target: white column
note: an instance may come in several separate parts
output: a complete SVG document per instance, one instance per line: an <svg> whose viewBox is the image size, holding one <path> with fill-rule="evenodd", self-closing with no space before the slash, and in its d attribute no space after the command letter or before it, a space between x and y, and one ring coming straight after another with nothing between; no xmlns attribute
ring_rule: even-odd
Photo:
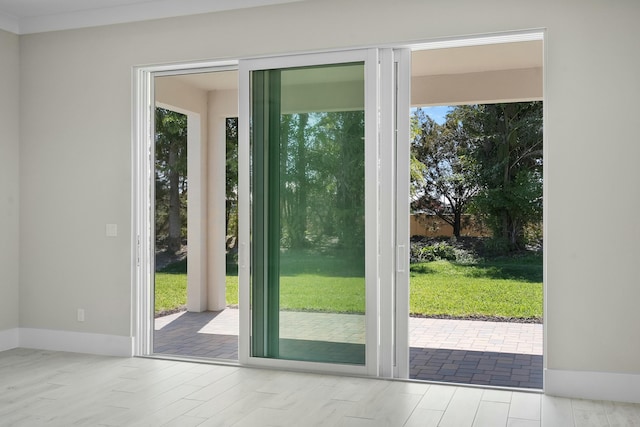
<svg viewBox="0 0 640 427"><path fill-rule="evenodd" d="M157 105L187 115L187 175L188 185L187 218L188 259L187 272L187 310L193 312L199 312L207 310L207 208L208 185L207 174L207 150L208 128L207 91L199 89L171 76L154 78L155 88L155 96Z"/></svg>
<svg viewBox="0 0 640 427"><path fill-rule="evenodd" d="M189 113L187 128L187 173L188 185L187 218L188 261L187 266L187 310L191 312L207 311L207 289L206 285L207 275L207 241L206 237L207 229L206 213L207 201L207 175L206 164L207 152L206 135L206 127L202 127L200 114Z"/></svg>
<svg viewBox="0 0 640 427"><path fill-rule="evenodd" d="M225 252L226 226L225 218L226 210L225 202L226 134L226 118L231 117L237 117L237 91L232 89L227 91L210 91L208 99L209 113L208 186L208 291L208 309L214 311L223 310L226 306L226 256Z"/></svg>

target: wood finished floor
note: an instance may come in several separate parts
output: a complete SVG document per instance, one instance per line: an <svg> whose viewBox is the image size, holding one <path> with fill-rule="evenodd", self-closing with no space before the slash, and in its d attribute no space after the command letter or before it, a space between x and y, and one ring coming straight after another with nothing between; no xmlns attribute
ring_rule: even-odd
<svg viewBox="0 0 640 427"><path fill-rule="evenodd" d="M556 398L539 394L464 387L286 372L142 358L119 358L25 349L0 352L0 426L253 426L399 426L508 427L549 426L640 426L640 405Z"/></svg>

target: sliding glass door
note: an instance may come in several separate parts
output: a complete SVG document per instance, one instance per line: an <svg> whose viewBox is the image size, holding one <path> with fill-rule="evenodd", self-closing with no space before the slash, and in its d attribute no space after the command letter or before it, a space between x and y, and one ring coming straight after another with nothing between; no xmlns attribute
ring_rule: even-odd
<svg viewBox="0 0 640 427"><path fill-rule="evenodd" d="M407 377L408 367L408 217L406 209L408 194L408 112L410 55L404 50L370 49L240 61L240 116L239 161L239 201L240 363L245 364L388 377Z"/></svg>
<svg viewBox="0 0 640 427"><path fill-rule="evenodd" d="M250 262L241 262L241 286L248 290L246 297L245 325L249 332L246 342L248 356L252 361L279 360L345 365L364 372L377 366L376 339L377 272L376 241L377 206L376 143L376 99L366 87L376 84L375 50L326 55L315 55L251 61L241 65L241 84L246 83L247 112L250 119L245 135L249 169L248 234L249 247L241 257L249 256Z"/></svg>
<svg viewBox="0 0 640 427"><path fill-rule="evenodd" d="M394 49L373 49L243 60L239 60L238 192L239 364L386 377L406 377L408 370L408 268L406 260L408 248L407 214L395 207L406 206L408 183L408 129L409 57ZM136 70L136 216L134 249L139 258L135 279L140 305L137 320L136 355L153 354L152 256L153 252L152 202L153 132L153 73L195 68L191 65L146 67ZM211 65L236 68L236 61Z"/></svg>

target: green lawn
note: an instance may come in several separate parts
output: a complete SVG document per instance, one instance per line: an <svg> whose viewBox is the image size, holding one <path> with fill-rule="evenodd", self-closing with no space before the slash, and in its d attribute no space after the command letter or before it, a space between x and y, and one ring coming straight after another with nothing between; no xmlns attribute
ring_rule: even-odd
<svg viewBox="0 0 640 427"><path fill-rule="evenodd" d="M171 310L186 305L186 292L187 276L183 273L167 273L157 272L155 276L155 313Z"/></svg>
<svg viewBox="0 0 640 427"><path fill-rule="evenodd" d="M438 261L411 265L410 313L437 316L465 317L472 316L488 316L506 318L518 318L541 319L543 314L542 261L540 256L520 258L480 263L473 265L461 265L446 261Z"/></svg>
<svg viewBox="0 0 640 427"><path fill-rule="evenodd" d="M284 276L281 280L281 308L285 310L344 312L364 312L364 282L363 278L318 276L307 274L295 276ZM158 272L156 276L155 310L156 314L163 311L171 310L186 304L186 290L187 276L183 273L166 273ZM238 276L226 276L226 297L227 305L238 305Z"/></svg>
<svg viewBox="0 0 640 427"><path fill-rule="evenodd" d="M155 313L171 310L186 305L186 293L187 277L186 273L175 273L157 272L155 278ZM226 276L226 296L227 304L238 304L238 280L237 276Z"/></svg>
<svg viewBox="0 0 640 427"><path fill-rule="evenodd" d="M519 258L500 260L469 265L462 265L446 261L438 261L411 265L410 313L419 315L460 317L481 316L538 319L542 319L542 260L538 255ZM355 313L363 312L365 304L364 279L353 274L346 262L343 269L334 270L341 276L322 274L322 257L308 258L303 267L302 258L295 257L287 268L282 268L281 289L281 308L287 310L323 311ZM167 310L186 304L186 274L182 272L156 273L156 312ZM227 304L234 305L238 303L238 288L237 275L229 275L226 279Z"/></svg>

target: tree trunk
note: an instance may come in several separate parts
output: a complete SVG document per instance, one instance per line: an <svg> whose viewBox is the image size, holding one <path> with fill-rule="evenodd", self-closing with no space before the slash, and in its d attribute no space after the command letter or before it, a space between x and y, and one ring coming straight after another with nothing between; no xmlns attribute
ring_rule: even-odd
<svg viewBox="0 0 640 427"><path fill-rule="evenodd" d="M305 131L308 121L308 114L299 114L298 128L296 134L296 143L297 147L295 161L295 180L297 185L295 194L296 214L293 219L295 226L295 232L292 241L292 246L296 248L300 248L304 247L307 227L307 184L306 164L307 164Z"/></svg>
<svg viewBox="0 0 640 427"><path fill-rule="evenodd" d="M462 212L458 210L455 210L454 213L453 230L453 234L456 238L460 238L461 237L462 219Z"/></svg>

